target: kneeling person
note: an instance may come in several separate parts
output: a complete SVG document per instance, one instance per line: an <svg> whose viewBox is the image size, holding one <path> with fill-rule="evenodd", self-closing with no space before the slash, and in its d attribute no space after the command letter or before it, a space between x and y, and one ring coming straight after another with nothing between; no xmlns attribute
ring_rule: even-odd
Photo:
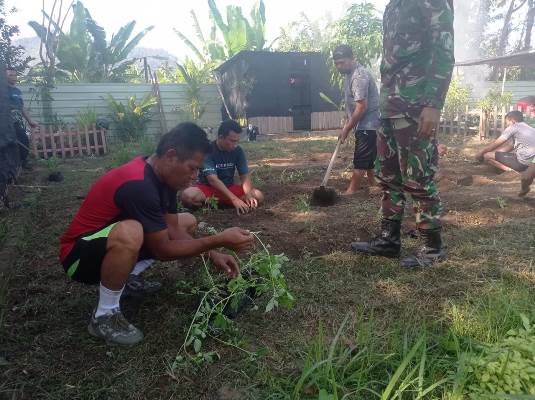
<svg viewBox="0 0 535 400"><path fill-rule="evenodd" d="M236 121L228 120L221 124L218 131L218 138L211 145L211 150L205 159L203 167L199 175L199 183L183 192L181 198L182 203L187 207L201 207L209 197L215 197L220 204L234 207L238 214L244 214L257 207L264 199L263 193L254 188L250 177L246 158L242 148L238 145L240 140L241 127ZM239 176L240 184L235 184L234 179L236 169Z"/></svg>
<svg viewBox="0 0 535 400"><path fill-rule="evenodd" d="M480 163L484 161L503 171L509 171L514 170L518 172L524 172L535 158L535 129L524 122L523 115L520 111L512 111L507 114L505 119L507 128L504 131L502 135L491 144L487 146L475 156ZM511 139L513 143L508 143Z"/></svg>
<svg viewBox="0 0 535 400"><path fill-rule="evenodd" d="M194 256L207 252L214 266L236 277L239 273L239 267L234 257L212 250L221 247L239 251L252 246L253 238L249 232L238 228L228 229L217 235L196 239L191 236L196 227L196 220L191 214L177 214L177 191L189 186L197 175L210 145L205 132L194 123L183 123L164 135L159 143L155 154L145 158L140 157L106 173L92 187L60 242L60 257L64 270L73 280L88 284L100 284L100 293L98 305L93 313L88 329L91 334L104 339L109 343L132 345L142 340L144 334L125 319L120 310L120 299L125 287L134 291L154 291L159 286L145 281L138 275L151 264L153 258L165 261Z"/></svg>

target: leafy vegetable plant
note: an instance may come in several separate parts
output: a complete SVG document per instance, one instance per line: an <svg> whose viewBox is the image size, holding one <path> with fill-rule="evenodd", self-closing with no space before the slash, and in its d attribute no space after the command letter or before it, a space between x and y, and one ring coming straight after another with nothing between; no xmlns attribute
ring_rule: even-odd
<svg viewBox="0 0 535 400"><path fill-rule="evenodd" d="M203 269L208 281L208 286L203 288L197 287L189 288L189 294L200 296L200 301L186 334L185 340L172 366L173 370L188 368L198 368L219 358L217 351L208 351L204 349L205 340L209 338L221 344L233 347L245 352L252 360L265 354L265 350L260 350L253 352L246 350L241 341L238 328L233 320L244 307L251 306L255 311L260 308L256 301L262 296L266 296L267 302L263 308L265 313L270 312L279 307L291 308L295 301L294 297L288 289L282 270L283 265L289 261L285 254L272 255L268 248L255 234L263 249L252 254L246 262L240 261L241 267L241 272L239 276L229 281L220 276L214 276L209 272L207 259L202 258Z"/></svg>
<svg viewBox="0 0 535 400"><path fill-rule="evenodd" d="M466 360L467 370L469 375L467 385L470 399L488 398L492 395L501 395L526 394L535 395L535 324L532 324L526 316L521 315L523 326L522 328L509 331L505 339L495 344L483 346L481 353L469 353Z"/></svg>

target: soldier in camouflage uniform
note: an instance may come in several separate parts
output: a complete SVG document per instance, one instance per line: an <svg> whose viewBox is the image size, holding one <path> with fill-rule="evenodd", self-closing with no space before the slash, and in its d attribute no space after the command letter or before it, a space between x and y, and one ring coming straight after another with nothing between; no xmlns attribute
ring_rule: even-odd
<svg viewBox="0 0 535 400"><path fill-rule="evenodd" d="M400 228L407 196L412 198L416 217L417 227L426 243L415 255L403 259L401 263L404 267L426 266L447 258L442 246L440 216L443 210L434 177L438 167L436 131L451 78L454 62L453 5L451 0L391 0L386 8L383 22L384 38L381 71L381 110L382 128L378 133L378 158L376 164L376 172L383 191L382 206L382 233L370 242L353 242L352 247L355 252L396 258L400 252Z"/></svg>

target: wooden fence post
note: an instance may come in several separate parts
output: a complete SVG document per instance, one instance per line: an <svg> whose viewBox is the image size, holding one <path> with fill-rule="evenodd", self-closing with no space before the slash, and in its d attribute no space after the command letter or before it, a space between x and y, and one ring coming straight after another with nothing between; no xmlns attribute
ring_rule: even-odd
<svg viewBox="0 0 535 400"><path fill-rule="evenodd" d="M468 134L469 126L469 106L467 105L466 104L465 115L464 131L463 140L464 140Z"/></svg>
<svg viewBox="0 0 535 400"><path fill-rule="evenodd" d="M44 126L42 126L40 130L40 136L43 154L44 158L47 159L48 159L47 149L45 131L46 133L46 127Z"/></svg>
<svg viewBox="0 0 535 400"><path fill-rule="evenodd" d="M40 157L39 156L37 146L37 135L36 128L32 127L31 130L31 141L33 153L36 158Z"/></svg>
<svg viewBox="0 0 535 400"><path fill-rule="evenodd" d="M73 143L71 127L69 125L67 133L68 137L69 152L71 157L75 156L74 155L74 147Z"/></svg>
<svg viewBox="0 0 535 400"><path fill-rule="evenodd" d="M96 129L96 125L94 124L93 123L92 130L94 143L94 147L95 155L98 155L99 153L99 147L97 135Z"/></svg>
<svg viewBox="0 0 535 400"><path fill-rule="evenodd" d="M104 128L100 128L100 132L102 141L103 151L105 155L107 152L106 134L106 130Z"/></svg>
<svg viewBox="0 0 535 400"><path fill-rule="evenodd" d="M85 146L87 151L87 155L90 156L91 154L91 148L90 143L88 129L86 125L84 128L84 136L86 141Z"/></svg>
<svg viewBox="0 0 535 400"><path fill-rule="evenodd" d="M64 133L61 128L59 128L58 137L60 142L60 146L62 157L63 158L65 158L66 153L65 152L64 135Z"/></svg>
<svg viewBox="0 0 535 400"><path fill-rule="evenodd" d="M56 157L56 152L57 150L55 141L54 132L53 126L49 126L49 137L51 141L52 157Z"/></svg>

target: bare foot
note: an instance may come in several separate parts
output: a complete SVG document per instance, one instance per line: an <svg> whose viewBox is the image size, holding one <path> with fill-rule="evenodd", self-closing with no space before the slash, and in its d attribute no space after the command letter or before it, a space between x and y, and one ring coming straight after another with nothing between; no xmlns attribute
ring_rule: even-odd
<svg viewBox="0 0 535 400"><path fill-rule="evenodd" d="M359 192L361 190L359 189L348 188L346 191L341 193L342 196L350 196L355 194Z"/></svg>

